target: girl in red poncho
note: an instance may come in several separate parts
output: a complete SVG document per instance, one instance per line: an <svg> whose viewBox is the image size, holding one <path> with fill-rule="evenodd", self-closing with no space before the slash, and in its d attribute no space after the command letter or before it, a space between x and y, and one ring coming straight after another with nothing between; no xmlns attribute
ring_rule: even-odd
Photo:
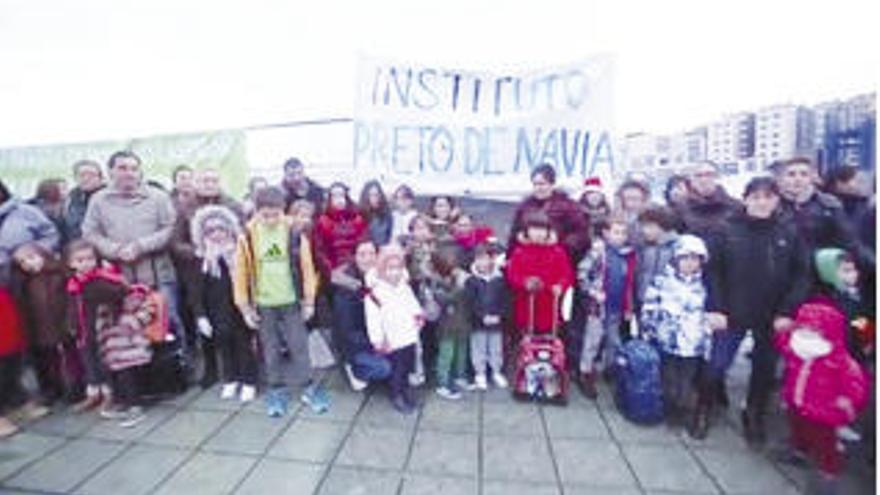
<svg viewBox="0 0 880 495"><path fill-rule="evenodd" d="M521 331L528 328L530 315L529 293L534 293L534 331L539 332L551 332L555 320L558 327L561 322L561 295L573 286L574 274L567 252L558 242L548 217L539 211L529 213L524 222L525 229L519 234L516 246L511 254L507 271L507 279L513 293L514 307L514 321L517 329ZM553 307L557 313L553 316Z"/></svg>
<svg viewBox="0 0 880 495"><path fill-rule="evenodd" d="M354 253L358 243L367 233L367 224L358 208L349 197L347 186L338 182L331 185L328 190L327 208L317 221L314 231L316 255L321 269L329 280L329 274L337 268L353 260Z"/></svg>
<svg viewBox="0 0 880 495"><path fill-rule="evenodd" d="M810 299L798 308L793 326L775 335L775 343L785 361L782 397L788 409L792 448L795 456L809 456L819 468L822 493L832 490L843 467L843 459L837 448L836 429L853 421L867 401L867 379L864 371L848 353L846 345L846 317L825 299Z"/></svg>

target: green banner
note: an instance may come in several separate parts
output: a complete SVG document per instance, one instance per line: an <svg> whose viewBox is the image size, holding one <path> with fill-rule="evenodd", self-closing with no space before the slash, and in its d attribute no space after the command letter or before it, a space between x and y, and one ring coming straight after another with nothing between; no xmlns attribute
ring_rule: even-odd
<svg viewBox="0 0 880 495"><path fill-rule="evenodd" d="M225 190L237 198L245 193L248 174L245 132L237 130L201 133L159 136L124 140L0 149L0 177L19 196L27 198L33 195L40 180L54 177L72 179L72 165L80 160L87 159L95 160L104 166L110 155L119 150L131 150L141 157L146 178L169 186L172 170L179 165L187 165L195 169L211 166L220 170Z"/></svg>

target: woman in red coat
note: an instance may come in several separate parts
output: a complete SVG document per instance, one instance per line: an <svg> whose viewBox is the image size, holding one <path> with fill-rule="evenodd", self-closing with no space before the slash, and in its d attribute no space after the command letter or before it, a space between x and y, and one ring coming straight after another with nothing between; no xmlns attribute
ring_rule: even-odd
<svg viewBox="0 0 880 495"><path fill-rule="evenodd" d="M554 326L560 327L562 295L574 285L574 273L566 249L559 244L554 231L547 216L540 212L532 212L525 219L523 223L524 228L518 237L518 241L508 262L507 279L513 293L514 307L514 322L519 331L529 328L532 317L535 333L550 332ZM534 297L534 305L530 304L530 297Z"/></svg>
<svg viewBox="0 0 880 495"><path fill-rule="evenodd" d="M793 326L775 335L775 343L785 361L785 369L782 397L788 409L792 446L795 455L810 456L819 468L822 485L834 485L843 467L843 457L837 449L836 429L852 422L866 403L868 386L865 372L849 354L846 345L846 317L827 299L820 297L809 300L799 307Z"/></svg>
<svg viewBox="0 0 880 495"><path fill-rule="evenodd" d="M314 230L315 242L315 249L318 263L328 279L331 272L337 268L353 261L354 253L358 243L367 233L367 223L356 205L349 196L347 186L338 182L331 185L328 190L327 208L319 218Z"/></svg>
<svg viewBox="0 0 880 495"><path fill-rule="evenodd" d="M21 378L23 358L26 346L22 322L13 299L9 292L4 287L0 286L0 439L18 432L18 427L4 415L9 411L28 403L26 394L21 385Z"/></svg>

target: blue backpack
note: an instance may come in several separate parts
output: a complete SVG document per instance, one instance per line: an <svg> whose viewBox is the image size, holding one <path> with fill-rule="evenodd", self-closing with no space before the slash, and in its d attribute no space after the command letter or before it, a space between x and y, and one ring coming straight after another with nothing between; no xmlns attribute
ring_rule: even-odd
<svg viewBox="0 0 880 495"><path fill-rule="evenodd" d="M647 424L653 424L661 422L664 417L664 411L660 371L660 357L658 351L648 342L638 339L633 339L623 345L617 350L614 361L615 399L618 408L624 417L636 423Z"/></svg>

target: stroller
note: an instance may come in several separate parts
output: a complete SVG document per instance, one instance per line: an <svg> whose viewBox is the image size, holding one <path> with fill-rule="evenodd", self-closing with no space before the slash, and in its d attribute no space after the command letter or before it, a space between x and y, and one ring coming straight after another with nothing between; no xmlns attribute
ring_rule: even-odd
<svg viewBox="0 0 880 495"><path fill-rule="evenodd" d="M564 344L558 333L560 294L554 294L552 332L548 334L535 334L535 293L529 292L529 314L528 327L520 340L515 363L515 374L513 391L514 397L519 400L538 401L565 405L567 401L569 382Z"/></svg>

